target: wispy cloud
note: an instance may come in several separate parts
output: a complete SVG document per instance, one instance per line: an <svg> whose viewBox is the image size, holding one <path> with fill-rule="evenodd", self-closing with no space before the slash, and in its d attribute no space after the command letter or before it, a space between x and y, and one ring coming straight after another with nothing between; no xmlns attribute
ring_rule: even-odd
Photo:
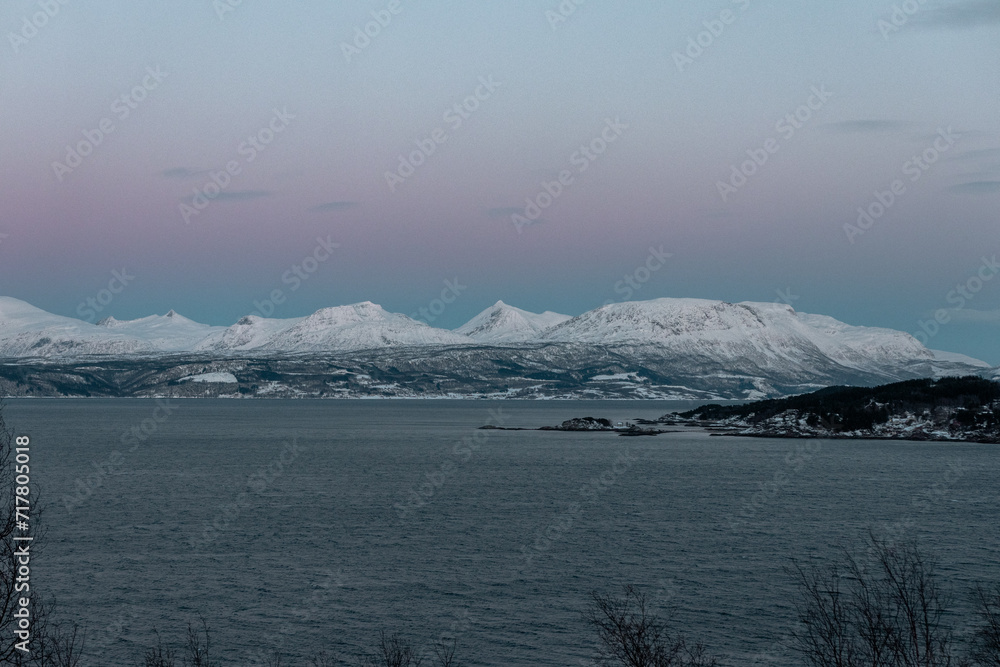
<svg viewBox="0 0 1000 667"><path fill-rule="evenodd" d="M927 28L940 29L962 29L986 26L1000 26L1000 0L961 0L942 6L925 10L914 17L914 24Z"/></svg>
<svg viewBox="0 0 1000 667"><path fill-rule="evenodd" d="M161 173L162 176L167 178L174 179L183 180L200 177L208 173L208 170L194 170L183 167L178 167L174 168L168 169Z"/></svg>
<svg viewBox="0 0 1000 667"><path fill-rule="evenodd" d="M494 218L508 217L515 214L524 214L524 207L498 207L486 209L487 216Z"/></svg>
<svg viewBox="0 0 1000 667"><path fill-rule="evenodd" d="M888 132L902 130L909 127L910 123L896 120L876 119L858 119L824 124L823 127L829 131L839 133L867 133Z"/></svg>
<svg viewBox="0 0 1000 667"><path fill-rule="evenodd" d="M977 161L981 160L988 161L1000 161L1000 148L988 148L984 149L972 150L956 154L952 159L964 161Z"/></svg>
<svg viewBox="0 0 1000 667"><path fill-rule="evenodd" d="M361 203L354 201L331 201L313 207L309 210L316 211L342 211L357 207Z"/></svg>
<svg viewBox="0 0 1000 667"><path fill-rule="evenodd" d="M963 183L951 186L947 189L951 192L958 194L964 194L981 195L992 194L1000 192L1000 181L975 181L973 182Z"/></svg>
<svg viewBox="0 0 1000 667"><path fill-rule="evenodd" d="M209 198L209 201L228 201L233 202L240 201L244 201L270 197L275 193L269 191L257 190L247 190L243 191L231 191L221 192L213 197ZM190 202L191 196L185 196L180 200L186 203Z"/></svg>
<svg viewBox="0 0 1000 667"><path fill-rule="evenodd" d="M242 201L269 197L273 196L273 193L269 191L253 190L248 190L242 191L223 192L214 198L217 200L230 201Z"/></svg>
<svg viewBox="0 0 1000 667"><path fill-rule="evenodd" d="M986 310L979 310L968 308L953 310L948 310L952 320L960 323L1000 325L1000 309Z"/></svg>
<svg viewBox="0 0 1000 667"><path fill-rule="evenodd" d="M525 214L525 210L524 206L512 206L508 207L498 207L485 209L485 213L488 217L498 219L506 219L510 220L512 215L517 215L524 218ZM533 226L546 224L546 219L542 218L538 218L534 220L528 220L526 225L522 222L517 226Z"/></svg>

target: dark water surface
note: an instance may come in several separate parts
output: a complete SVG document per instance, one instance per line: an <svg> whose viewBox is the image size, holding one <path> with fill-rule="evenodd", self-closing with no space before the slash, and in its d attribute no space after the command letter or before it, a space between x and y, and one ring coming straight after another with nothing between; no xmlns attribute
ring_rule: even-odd
<svg viewBox="0 0 1000 667"><path fill-rule="evenodd" d="M610 434L476 431L500 413L506 425L536 427L573 417L654 418L683 405L664 402L290 401L174 400L158 412L155 400L9 400L4 414L18 433L32 436L32 479L48 501L46 546L31 563L38 588L57 597L63 616L84 622L89 631L88 653L112 665L133 665L157 631L178 646L188 622L206 618L218 656L236 664L278 647L293 666L321 648L352 663L382 628L396 630L424 649L445 632L457 635L461 658L470 665L583 665L593 655L594 637L581 618L590 590L640 585L656 606L732 665L791 664L779 643L794 619L791 578L782 569L793 560L820 563L876 525L917 537L941 562L940 574L958 596L976 580L999 580L1000 450L988 445L852 441L805 441L712 437L699 431L629 439Z"/></svg>

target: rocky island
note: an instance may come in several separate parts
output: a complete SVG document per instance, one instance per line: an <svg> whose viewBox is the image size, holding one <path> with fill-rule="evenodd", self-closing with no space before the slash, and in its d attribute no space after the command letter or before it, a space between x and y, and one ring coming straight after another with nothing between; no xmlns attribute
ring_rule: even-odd
<svg viewBox="0 0 1000 667"><path fill-rule="evenodd" d="M670 432L655 428L643 428L630 422L626 422L619 426L614 425L610 420L603 418L584 417L566 420L557 426L545 426L535 429L528 429L517 427L503 427L492 425L487 425L479 428L485 430L528 430L551 431L570 431L575 432L586 431L590 432L599 431L607 431L616 432L622 436L652 436Z"/></svg>

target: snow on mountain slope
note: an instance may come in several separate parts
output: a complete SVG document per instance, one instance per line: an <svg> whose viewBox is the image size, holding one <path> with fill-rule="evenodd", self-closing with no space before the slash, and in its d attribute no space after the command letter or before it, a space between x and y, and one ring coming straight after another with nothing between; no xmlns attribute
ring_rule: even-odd
<svg viewBox="0 0 1000 667"><path fill-rule="evenodd" d="M490 374L500 368L509 373L508 362L542 373L608 366L608 373L629 373L638 368L659 382L696 384L705 391L724 385L734 392L750 387L777 393L798 387L848 383L862 384L902 378L987 373L989 365L962 355L932 352L906 333L885 329L852 326L825 316L797 313L788 306L771 303L729 303L697 299L660 299L607 305L573 318L550 312L535 314L498 302L453 332L435 328L369 302L323 309L303 318L275 319L247 316L228 328L206 326L173 313L124 322L108 318L97 325L48 313L16 299L0 297L0 357L63 359L93 355L126 357L190 352L221 357L241 354L254 357L369 351L392 358L387 367L396 367L411 349L413 369L424 368L419 372L480 373L482 382L502 382Z"/></svg>
<svg viewBox="0 0 1000 667"><path fill-rule="evenodd" d="M767 325L758 309L744 304L733 304L701 299L660 298L655 300L609 304L565 321L542 334L539 340L601 344L635 344L640 345L663 344L682 346L697 339L712 339L713 344L728 343L740 345L748 341L748 337L760 336ZM788 330L773 332L775 337L787 336ZM774 304L753 304L770 307Z"/></svg>
<svg viewBox="0 0 1000 667"><path fill-rule="evenodd" d="M499 300L494 305L481 312L459 328L455 329L455 333L462 334L481 342L490 343L500 343L523 342L534 339L542 332L570 319L572 317L548 311L538 314L510 306Z"/></svg>
<svg viewBox="0 0 1000 667"><path fill-rule="evenodd" d="M81 320L52 314L19 300L8 297L0 297L0 357L31 357L58 358L71 356L148 354L156 351L148 342L120 333L109 333L106 329Z"/></svg>
<svg viewBox="0 0 1000 667"><path fill-rule="evenodd" d="M346 351L388 347L469 344L469 338L449 331L435 328L401 314L390 313L370 301L356 304L322 309L302 320L279 334L262 346L263 350L301 353L305 352L337 350Z"/></svg>
<svg viewBox="0 0 1000 667"><path fill-rule="evenodd" d="M198 351L252 351L256 353L296 353L346 351L388 347L470 344L470 338L448 331L434 328L400 314L390 313L370 301L356 304L322 309L307 317L284 320L262 318L254 316L245 317L221 334L213 334L197 346Z"/></svg>
<svg viewBox="0 0 1000 667"><path fill-rule="evenodd" d="M973 358L964 354L949 352L938 350L930 350L936 361L951 362L958 363L985 369L991 368L990 364L984 361Z"/></svg>
<svg viewBox="0 0 1000 667"><path fill-rule="evenodd" d="M790 306L773 303L728 303L697 299L665 299L611 304L580 315L543 333L539 340L659 348L666 357L716 363L735 369L756 369L761 372L778 372L788 375L798 372L825 371L837 366L865 372L893 375L910 363L933 361L934 355L909 334L892 330L851 326L828 317L798 314Z"/></svg>
<svg viewBox="0 0 1000 667"><path fill-rule="evenodd" d="M255 350L280 337L282 333L303 320L305 318L291 318L287 319L265 318L253 315L249 315L242 318L235 324L222 330L211 333L191 349L196 352L233 352Z"/></svg>
<svg viewBox="0 0 1000 667"><path fill-rule="evenodd" d="M184 317L172 310L163 316L155 315L133 320L121 321L111 317L106 318L97 323L98 326L145 341L158 351L167 352L178 352L192 350L204 339L214 334L220 334L225 331L225 327L212 326L199 323Z"/></svg>
<svg viewBox="0 0 1000 667"><path fill-rule="evenodd" d="M697 299L664 299L610 304L585 313L544 332L539 338L546 341L583 343L627 347L645 354L656 354L675 366L688 372L700 371L707 373L730 372L749 375L766 375L790 379L796 375L822 381L831 365L830 360L802 332L791 326L774 326L778 313L761 312L783 307L765 303L766 309L759 309L743 304L733 304Z"/></svg>
<svg viewBox="0 0 1000 667"><path fill-rule="evenodd" d="M906 333L885 328L852 326L827 316L797 313L799 320L819 333L813 339L825 353L847 365L863 364L872 359L891 360L897 362L904 362L916 360L927 361L935 359L935 355L912 336Z"/></svg>

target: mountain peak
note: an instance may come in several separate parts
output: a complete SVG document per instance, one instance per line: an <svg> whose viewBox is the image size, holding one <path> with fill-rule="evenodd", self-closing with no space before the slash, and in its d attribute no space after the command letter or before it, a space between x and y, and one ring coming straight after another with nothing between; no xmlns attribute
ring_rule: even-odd
<svg viewBox="0 0 1000 667"><path fill-rule="evenodd" d="M454 331L482 342L501 342L505 343L524 342L534 339L542 332L558 324L572 318L568 316L550 312L539 314L520 309L498 300L494 305L481 312L459 328Z"/></svg>
<svg viewBox="0 0 1000 667"><path fill-rule="evenodd" d="M334 325L344 325L366 321L380 321L392 318L396 316L384 310L381 306L370 301L365 301L354 304L321 308L305 318L305 320L320 323L325 326Z"/></svg>

